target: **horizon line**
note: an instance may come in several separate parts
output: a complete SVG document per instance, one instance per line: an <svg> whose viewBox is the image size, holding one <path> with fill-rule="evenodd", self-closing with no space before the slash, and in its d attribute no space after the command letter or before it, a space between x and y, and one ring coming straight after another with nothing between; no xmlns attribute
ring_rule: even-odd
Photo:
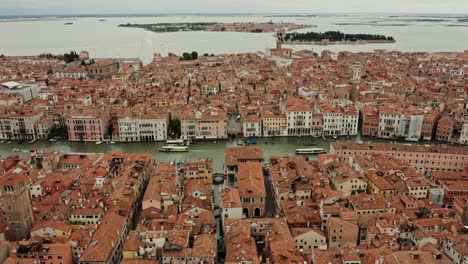
<svg viewBox="0 0 468 264"><path fill-rule="evenodd" d="M307 12L303 13L297 12L205 12L201 13L189 12L170 12L152 13L136 12L122 13L116 12L114 13L41 13L33 14L35 13L27 14L0 14L0 17L6 18L7 17L61 17L86 16L90 17L107 16L166 16L187 15L191 16L214 15L282 15L286 16L291 15L301 15L305 16L310 15L374 15L380 14L389 15L418 15L422 16L427 15L456 15L458 16L463 15L468 16L468 13L447 13L425 12L416 12L418 13L410 12Z"/></svg>

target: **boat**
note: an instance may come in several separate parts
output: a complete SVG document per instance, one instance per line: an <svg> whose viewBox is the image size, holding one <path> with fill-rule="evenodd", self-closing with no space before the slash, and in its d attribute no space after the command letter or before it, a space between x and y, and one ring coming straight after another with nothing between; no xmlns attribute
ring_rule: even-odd
<svg viewBox="0 0 468 264"><path fill-rule="evenodd" d="M6 140L3 140L1 141L0 142L2 144L6 143Z"/></svg>
<svg viewBox="0 0 468 264"><path fill-rule="evenodd" d="M11 141L7 141L6 144L11 144L12 142Z"/></svg>
<svg viewBox="0 0 468 264"><path fill-rule="evenodd" d="M321 136L324 141L327 141L326 137L323 135Z"/></svg>
<svg viewBox="0 0 468 264"><path fill-rule="evenodd" d="M257 140L255 138L251 138L253 139L250 139L250 144L255 145L257 144Z"/></svg>
<svg viewBox="0 0 468 264"><path fill-rule="evenodd" d="M73 22L67 22L65 23L63 24L65 25L73 25Z"/></svg>
<svg viewBox="0 0 468 264"><path fill-rule="evenodd" d="M338 136L336 135L331 136L335 139L338 139Z"/></svg>
<svg viewBox="0 0 468 264"><path fill-rule="evenodd" d="M166 140L166 145L169 146L188 146L189 144L189 142L182 139L178 139L174 140Z"/></svg>
<svg viewBox="0 0 468 264"><path fill-rule="evenodd" d="M164 152L188 152L188 147L186 146L164 146L160 148L159 147L159 151Z"/></svg>
<svg viewBox="0 0 468 264"><path fill-rule="evenodd" d="M111 141L110 140L110 144L115 144L117 142Z"/></svg>
<svg viewBox="0 0 468 264"><path fill-rule="evenodd" d="M59 139L55 138L51 138L52 139L48 139L50 140L48 141L55 142Z"/></svg>
<svg viewBox="0 0 468 264"><path fill-rule="evenodd" d="M99 145L103 143L103 141L98 141L94 144Z"/></svg>
<svg viewBox="0 0 468 264"><path fill-rule="evenodd" d="M30 144L34 144L37 140L38 139L34 139L28 142Z"/></svg>
<svg viewBox="0 0 468 264"><path fill-rule="evenodd" d="M300 149L296 149L296 154L306 155L313 154L317 154L326 153L326 151L322 148L298 148Z"/></svg>

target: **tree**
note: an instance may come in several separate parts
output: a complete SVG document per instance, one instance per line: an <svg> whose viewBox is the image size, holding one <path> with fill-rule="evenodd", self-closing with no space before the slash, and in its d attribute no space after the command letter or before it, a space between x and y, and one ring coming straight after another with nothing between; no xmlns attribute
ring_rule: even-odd
<svg viewBox="0 0 468 264"><path fill-rule="evenodd" d="M59 138L66 139L68 138L68 131L66 126L54 126L49 133L48 136L49 139L57 137Z"/></svg>
<svg viewBox="0 0 468 264"><path fill-rule="evenodd" d="M416 215L420 218L425 218L429 217L431 212L430 211L427 207L419 207L417 213L416 211Z"/></svg>
<svg viewBox="0 0 468 264"><path fill-rule="evenodd" d="M47 72L47 74L53 74L53 72L52 68L49 68Z"/></svg>
<svg viewBox="0 0 468 264"><path fill-rule="evenodd" d="M183 60L192 60L192 55L190 53L184 52L182 56L183 58Z"/></svg>
<svg viewBox="0 0 468 264"><path fill-rule="evenodd" d="M115 129L114 128L113 124L111 122L108 127L108 136L111 138Z"/></svg>
<svg viewBox="0 0 468 264"><path fill-rule="evenodd" d="M79 55L74 51L69 52L71 53L66 53L63 55L63 59L66 63L70 63L74 61L79 59Z"/></svg>
<svg viewBox="0 0 468 264"><path fill-rule="evenodd" d="M196 51L192 51L191 56L193 60L199 59L198 58L198 53Z"/></svg>
<svg viewBox="0 0 468 264"><path fill-rule="evenodd" d="M170 134L174 135L175 138L179 138L181 134L181 123L179 119L172 119L170 122Z"/></svg>

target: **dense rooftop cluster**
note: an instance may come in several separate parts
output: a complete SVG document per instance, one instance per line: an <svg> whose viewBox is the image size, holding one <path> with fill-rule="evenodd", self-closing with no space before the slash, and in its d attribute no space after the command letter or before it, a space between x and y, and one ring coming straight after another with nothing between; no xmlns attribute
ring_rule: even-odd
<svg viewBox="0 0 468 264"><path fill-rule="evenodd" d="M0 232L7 240L0 240L0 262L8 264L28 264L42 262L56 264L121 263L350 263L375 264L412 263L465 263L468 259L467 244L468 208L468 150L463 147L407 145L385 143L334 143L330 153L319 155L317 161L297 156L265 156L261 148L249 146L227 148L225 152L225 170L223 174L214 173L212 161L206 158L182 163L156 162L150 154L126 154L119 152L108 154L63 153L45 150L33 150L24 158L12 156L0 161ZM224 177L224 184L214 183L217 177Z"/></svg>
<svg viewBox="0 0 468 264"><path fill-rule="evenodd" d="M413 141L435 139L448 142L468 144L467 86L466 75L468 53L406 53L377 50L371 53L323 52L319 55L307 50L297 51L279 47L265 52L240 54L206 55L187 61L171 53L165 58L156 53L153 61L145 66L137 60L110 59L91 61L87 52L80 53L80 60L68 64L56 59L44 57L1 57L0 62L0 139L27 141L52 137L62 137L72 141L96 141L109 140L124 142L167 140L169 133L191 140L208 139L224 139L236 135L247 137L291 136L351 136L360 133L365 136Z"/></svg>

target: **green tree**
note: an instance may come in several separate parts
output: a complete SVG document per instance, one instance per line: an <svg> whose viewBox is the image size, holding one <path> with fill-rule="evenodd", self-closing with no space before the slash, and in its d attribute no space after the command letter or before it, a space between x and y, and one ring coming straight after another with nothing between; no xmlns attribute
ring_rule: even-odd
<svg viewBox="0 0 468 264"><path fill-rule="evenodd" d="M47 74L53 74L53 72L52 68L49 68L47 72Z"/></svg>
<svg viewBox="0 0 468 264"><path fill-rule="evenodd" d="M111 138L115 129L112 123L110 123L108 127L108 134L109 138Z"/></svg>
<svg viewBox="0 0 468 264"><path fill-rule="evenodd" d="M183 58L183 60L192 60L192 55L190 53L184 52L182 56Z"/></svg>
<svg viewBox="0 0 468 264"><path fill-rule="evenodd" d="M179 119L172 119L170 122L170 134L174 136L174 138L179 138L181 134L181 123Z"/></svg>
<svg viewBox="0 0 468 264"><path fill-rule="evenodd" d="M198 53L196 51L192 51L191 56L193 60L199 59L198 58Z"/></svg>
<svg viewBox="0 0 468 264"><path fill-rule="evenodd" d="M66 126L54 126L49 133L48 136L49 139L57 137L63 139L67 139L68 137L68 131Z"/></svg>

